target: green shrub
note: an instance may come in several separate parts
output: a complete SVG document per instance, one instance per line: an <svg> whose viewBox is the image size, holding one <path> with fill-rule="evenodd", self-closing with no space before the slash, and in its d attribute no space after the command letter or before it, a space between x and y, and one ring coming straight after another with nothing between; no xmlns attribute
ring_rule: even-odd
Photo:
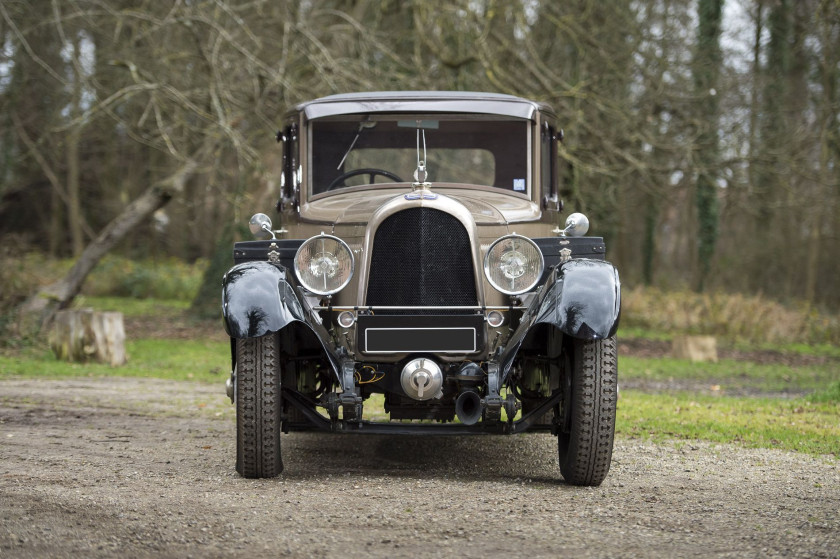
<svg viewBox="0 0 840 559"><path fill-rule="evenodd" d="M206 264L203 260L190 264L174 258L153 261L149 260L138 261L118 256L108 256L101 262L86 281L83 293L94 296L112 296L138 298L193 300L200 285Z"/></svg>
<svg viewBox="0 0 840 559"><path fill-rule="evenodd" d="M7 315L18 305L31 295L40 287L56 281L69 271L72 265L72 261L51 259L39 253L27 253L22 255L0 254L2 262L0 266L0 315Z"/></svg>
<svg viewBox="0 0 840 559"><path fill-rule="evenodd" d="M636 287L622 290L622 325L632 328L681 334L695 334L710 335L757 344L801 343L810 345L825 344L840 344L840 316L823 314L812 308L793 308L759 296L718 293L698 293L687 291L666 292L653 288Z"/></svg>
<svg viewBox="0 0 840 559"><path fill-rule="evenodd" d="M205 260L189 263L173 258L150 260L133 260L122 256L110 255L101 260L85 281L82 294L94 296L114 296L140 298L192 300L197 292L207 265ZM39 288L59 280L70 270L74 263L72 259L52 259L40 253L31 252L23 255L5 256L0 271L0 315L6 314Z"/></svg>

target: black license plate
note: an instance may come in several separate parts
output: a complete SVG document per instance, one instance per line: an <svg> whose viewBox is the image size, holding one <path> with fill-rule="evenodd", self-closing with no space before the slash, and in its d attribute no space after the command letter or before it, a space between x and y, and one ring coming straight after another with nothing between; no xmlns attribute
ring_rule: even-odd
<svg viewBox="0 0 840 559"><path fill-rule="evenodd" d="M357 319L359 346L364 353L475 353L482 348L484 336L484 317L480 315L458 316L377 316L361 315Z"/></svg>

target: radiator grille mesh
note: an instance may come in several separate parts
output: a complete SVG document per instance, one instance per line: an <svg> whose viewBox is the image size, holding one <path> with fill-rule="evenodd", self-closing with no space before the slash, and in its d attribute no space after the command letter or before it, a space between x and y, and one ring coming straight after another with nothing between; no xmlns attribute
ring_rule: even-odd
<svg viewBox="0 0 840 559"><path fill-rule="evenodd" d="M367 296L367 304L373 306L469 306L477 304L477 299L470 241L464 226L454 217L444 212L428 208L413 208L396 213L384 220L374 236ZM441 314L439 310L428 314Z"/></svg>

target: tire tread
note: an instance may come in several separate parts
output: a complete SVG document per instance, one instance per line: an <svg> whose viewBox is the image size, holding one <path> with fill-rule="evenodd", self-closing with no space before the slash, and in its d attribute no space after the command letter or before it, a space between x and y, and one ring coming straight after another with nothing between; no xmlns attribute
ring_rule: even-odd
<svg viewBox="0 0 840 559"><path fill-rule="evenodd" d="M615 337L601 340L588 341L574 340L572 346L572 402L571 425L568 434L560 434L558 444L561 473L569 484L596 486L602 483L610 469L614 439L617 402L617 350Z"/></svg>
<svg viewBox="0 0 840 559"><path fill-rule="evenodd" d="M236 469L243 477L252 478L276 477L283 469L280 451L280 396L279 339L274 333L257 338L237 339L236 344L237 365L236 382L237 437L237 454Z"/></svg>

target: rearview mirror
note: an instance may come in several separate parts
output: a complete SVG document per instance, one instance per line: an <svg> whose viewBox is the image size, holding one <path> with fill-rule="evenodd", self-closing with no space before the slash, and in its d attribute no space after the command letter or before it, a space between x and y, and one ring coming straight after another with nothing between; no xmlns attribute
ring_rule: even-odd
<svg viewBox="0 0 840 559"><path fill-rule="evenodd" d="M270 218L264 213L257 213L252 216L249 222L249 228L251 232L256 238L261 239L276 238L272 230L272 223Z"/></svg>
<svg viewBox="0 0 840 559"><path fill-rule="evenodd" d="M562 235L576 237L584 236L588 232L589 226L589 220L583 213L572 213L567 219L565 223L565 227L562 231Z"/></svg>

